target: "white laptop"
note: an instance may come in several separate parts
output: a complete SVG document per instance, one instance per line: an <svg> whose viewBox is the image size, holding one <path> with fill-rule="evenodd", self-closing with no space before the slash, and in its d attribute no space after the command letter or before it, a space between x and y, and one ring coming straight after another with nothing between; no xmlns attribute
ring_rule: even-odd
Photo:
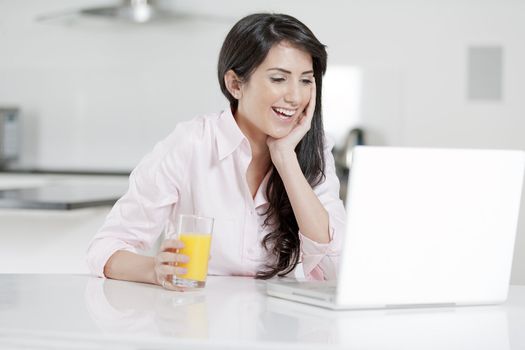
<svg viewBox="0 0 525 350"><path fill-rule="evenodd" d="M339 266L338 280L330 282L311 282L288 280L272 280L266 283L268 295L334 309L359 309L475 305L500 303L506 301L509 285L515 238L517 229L525 165L525 152L503 150L430 149L360 146L353 151L346 203L347 226Z"/></svg>

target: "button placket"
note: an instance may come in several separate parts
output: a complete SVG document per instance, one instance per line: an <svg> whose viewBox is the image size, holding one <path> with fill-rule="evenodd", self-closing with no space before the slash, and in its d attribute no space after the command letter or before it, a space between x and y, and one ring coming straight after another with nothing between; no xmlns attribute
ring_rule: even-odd
<svg viewBox="0 0 525 350"><path fill-rule="evenodd" d="M257 211L252 207L249 211L247 219L247 223L245 233L246 252L248 253L248 260L251 262L257 259L255 255L256 251L256 245L258 241L257 231L258 225L257 219L255 215Z"/></svg>

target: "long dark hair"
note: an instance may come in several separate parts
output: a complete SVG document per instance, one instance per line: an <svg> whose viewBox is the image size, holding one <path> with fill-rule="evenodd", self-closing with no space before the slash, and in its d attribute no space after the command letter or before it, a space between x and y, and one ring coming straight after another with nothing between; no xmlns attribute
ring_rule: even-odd
<svg viewBox="0 0 525 350"><path fill-rule="evenodd" d="M261 13L247 16L235 24L226 37L219 55L218 70L218 77L221 90L229 101L233 114L237 110L238 102L230 93L226 87L224 76L229 70L233 70L242 82L248 81L255 69L262 63L273 46L283 41L311 54L317 94L314 114L311 127L295 149L301 169L312 188L324 180L324 137L321 108L322 78L326 70L327 55L325 47L305 25L290 15ZM262 243L263 247L275 257L275 261L268 261L262 270L257 273L256 278L267 279L276 275L283 276L293 270L299 261L300 255L300 242L298 234L298 225L282 180L274 165L273 167L266 191L269 203L264 224L274 230L264 237Z"/></svg>

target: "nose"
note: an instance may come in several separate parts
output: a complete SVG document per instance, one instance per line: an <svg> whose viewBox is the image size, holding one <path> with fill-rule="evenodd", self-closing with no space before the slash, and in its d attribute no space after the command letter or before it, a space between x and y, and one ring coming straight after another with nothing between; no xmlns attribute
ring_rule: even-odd
<svg viewBox="0 0 525 350"><path fill-rule="evenodd" d="M301 96L300 93L300 88L297 83L289 83L287 87L286 93L284 97L285 102L290 104L295 107L295 106L299 105Z"/></svg>

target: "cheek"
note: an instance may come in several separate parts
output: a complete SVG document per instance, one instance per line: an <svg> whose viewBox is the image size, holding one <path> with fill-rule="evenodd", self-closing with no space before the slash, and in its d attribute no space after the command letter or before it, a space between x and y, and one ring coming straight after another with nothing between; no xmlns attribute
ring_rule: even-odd
<svg viewBox="0 0 525 350"><path fill-rule="evenodd" d="M311 95L311 88L307 87L309 88L304 88L302 92L302 104L305 106L309 103Z"/></svg>
<svg viewBox="0 0 525 350"><path fill-rule="evenodd" d="M263 86L258 86L250 91L249 98L249 103L253 108L260 109L272 103L271 101L274 95L274 93L270 86L261 85Z"/></svg>
<svg viewBox="0 0 525 350"><path fill-rule="evenodd" d="M279 101L282 97L284 93L283 88L275 84L268 83L262 85L260 90L259 91L258 96L259 96L262 103L272 105Z"/></svg>

